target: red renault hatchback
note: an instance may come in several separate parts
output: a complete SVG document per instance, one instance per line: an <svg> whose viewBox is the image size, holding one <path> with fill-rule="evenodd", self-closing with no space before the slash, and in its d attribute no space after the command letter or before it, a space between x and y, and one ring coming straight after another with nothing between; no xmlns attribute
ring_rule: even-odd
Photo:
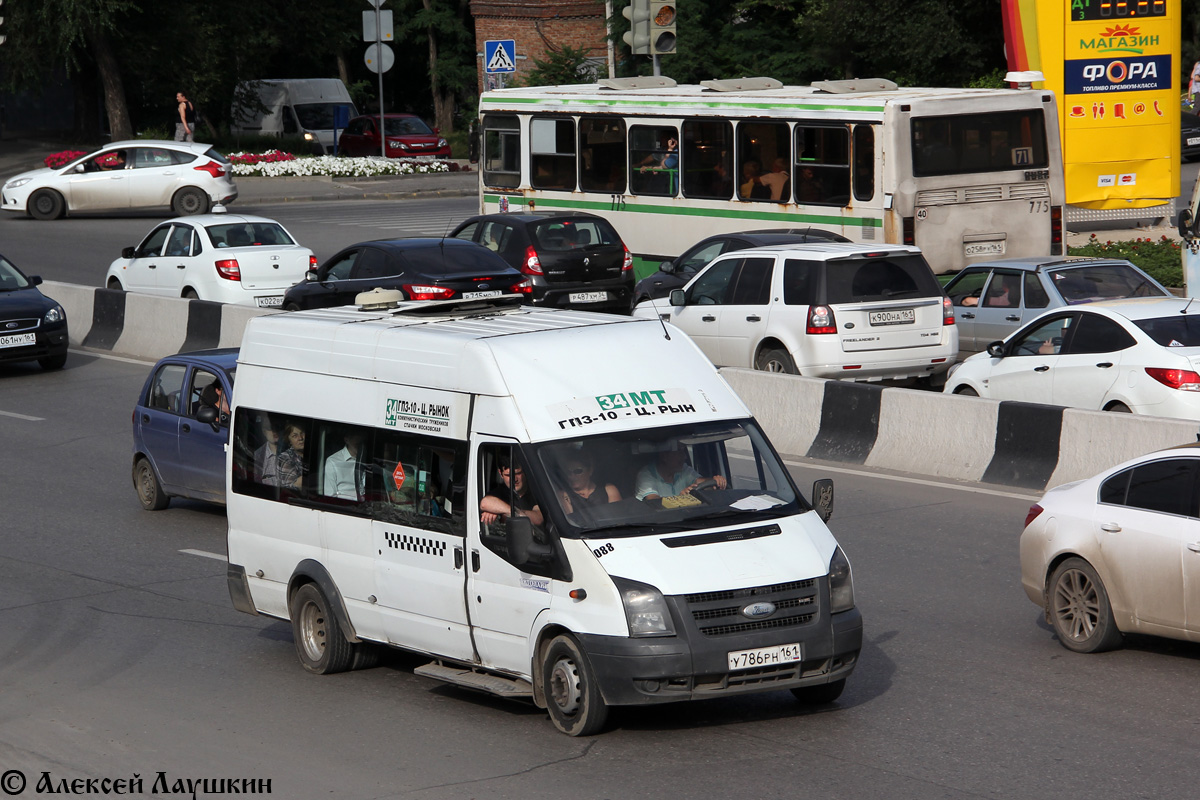
<svg viewBox="0 0 1200 800"><path fill-rule="evenodd" d="M395 158L432 157L448 159L451 155L451 149L446 139L440 136L437 129L432 129L419 117L408 114L384 114L384 127L387 143L387 157ZM381 149L379 130L379 115L357 117L351 120L339 137L339 153L354 157L380 155Z"/></svg>

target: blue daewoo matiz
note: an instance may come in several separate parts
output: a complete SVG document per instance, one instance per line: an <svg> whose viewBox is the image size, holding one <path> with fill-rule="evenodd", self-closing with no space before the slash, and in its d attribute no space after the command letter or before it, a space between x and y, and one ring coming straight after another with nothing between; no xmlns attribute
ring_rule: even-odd
<svg viewBox="0 0 1200 800"><path fill-rule="evenodd" d="M133 413L133 455L132 478L139 500L145 510L161 510L167 506L171 497L181 497L225 504L225 446L228 441L229 410L239 349L229 348L189 352L163 358L155 365L142 390Z"/></svg>

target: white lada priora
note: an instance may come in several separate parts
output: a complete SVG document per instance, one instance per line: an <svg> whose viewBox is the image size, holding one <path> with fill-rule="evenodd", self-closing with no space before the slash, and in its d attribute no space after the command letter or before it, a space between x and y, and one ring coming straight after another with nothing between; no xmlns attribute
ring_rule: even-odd
<svg viewBox="0 0 1200 800"><path fill-rule="evenodd" d="M261 307L280 307L286 289L303 279L305 272L318 263L311 249L299 245L283 226L270 218L220 213L186 217L166 221L155 227L138 246L124 248L121 257L110 264L105 281L106 288Z"/></svg>

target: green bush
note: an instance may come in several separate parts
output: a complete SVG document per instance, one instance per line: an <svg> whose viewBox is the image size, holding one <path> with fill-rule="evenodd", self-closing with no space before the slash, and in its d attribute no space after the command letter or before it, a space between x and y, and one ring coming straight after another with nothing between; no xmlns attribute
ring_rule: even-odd
<svg viewBox="0 0 1200 800"><path fill-rule="evenodd" d="M1084 246L1067 248L1070 255L1126 259L1132 262L1160 283L1168 287L1183 287L1182 257L1180 244L1164 235L1157 241L1147 238L1139 238L1132 240L1102 242L1093 234Z"/></svg>

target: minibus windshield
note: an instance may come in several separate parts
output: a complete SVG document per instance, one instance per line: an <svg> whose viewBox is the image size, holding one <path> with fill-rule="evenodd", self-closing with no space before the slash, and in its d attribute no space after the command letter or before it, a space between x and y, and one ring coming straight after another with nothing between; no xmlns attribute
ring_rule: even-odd
<svg viewBox="0 0 1200 800"><path fill-rule="evenodd" d="M549 488L552 498L539 498L541 508L551 516L564 536L585 538L631 536L741 524L796 514L810 509L754 420L738 420L694 425L632 430L535 445L538 485Z"/></svg>

